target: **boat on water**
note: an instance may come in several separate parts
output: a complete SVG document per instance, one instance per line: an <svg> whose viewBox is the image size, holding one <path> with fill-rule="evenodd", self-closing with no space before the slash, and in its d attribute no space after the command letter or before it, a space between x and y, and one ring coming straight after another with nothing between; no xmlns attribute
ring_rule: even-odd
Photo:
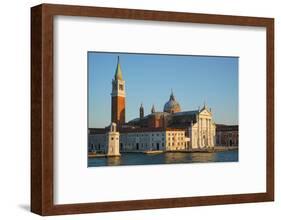
<svg viewBox="0 0 281 220"><path fill-rule="evenodd" d="M164 152L161 150L150 150L148 151L144 151L145 154L159 154Z"/></svg>

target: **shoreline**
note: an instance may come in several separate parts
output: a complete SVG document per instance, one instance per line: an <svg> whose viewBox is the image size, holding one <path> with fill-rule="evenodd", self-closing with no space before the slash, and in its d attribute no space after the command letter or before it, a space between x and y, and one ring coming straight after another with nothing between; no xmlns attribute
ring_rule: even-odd
<svg viewBox="0 0 281 220"><path fill-rule="evenodd" d="M226 147L224 146L217 146L213 148L189 149L185 150L166 151L157 150L153 151L132 151L120 152L120 155L115 155L117 156L112 155L108 155L101 153L88 153L88 158L95 158L114 157L118 157L122 156L122 153L135 153L151 155L155 154L170 153L213 153L230 151L234 151L239 149L239 147L237 146Z"/></svg>

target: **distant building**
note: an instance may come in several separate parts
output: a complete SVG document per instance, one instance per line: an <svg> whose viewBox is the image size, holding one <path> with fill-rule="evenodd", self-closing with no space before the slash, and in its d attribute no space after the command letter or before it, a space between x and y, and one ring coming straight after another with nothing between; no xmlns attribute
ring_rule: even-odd
<svg viewBox="0 0 281 220"><path fill-rule="evenodd" d="M238 125L229 125L217 124L216 127L216 145L221 146L238 146L239 142L239 130Z"/></svg>
<svg viewBox="0 0 281 220"><path fill-rule="evenodd" d="M186 135L184 129L167 129L158 128L154 129L126 129L120 132L120 138L118 143L120 147L120 152L133 152L156 151L175 151L186 150L190 148L190 139ZM106 141L108 132L106 131L103 133L95 133L89 136L90 150L97 152L106 153L108 148Z"/></svg>
<svg viewBox="0 0 281 220"><path fill-rule="evenodd" d="M211 110L205 103L203 107L196 110L188 111L180 111L182 110L172 91L169 99L164 105L163 112L156 111L155 107L153 104L150 114L146 115L142 103L139 109L139 117L132 120L126 123L125 117L126 103L125 82L123 78L120 62L118 57L116 69L114 77L112 81L111 106L111 121L117 125L117 129L120 134L119 147L121 152L130 151L161 150L165 150L169 151L176 150L184 150L190 148L211 148L215 147L216 127ZM109 127L103 129L89 128L89 151L104 152L107 150L106 136L109 131Z"/></svg>

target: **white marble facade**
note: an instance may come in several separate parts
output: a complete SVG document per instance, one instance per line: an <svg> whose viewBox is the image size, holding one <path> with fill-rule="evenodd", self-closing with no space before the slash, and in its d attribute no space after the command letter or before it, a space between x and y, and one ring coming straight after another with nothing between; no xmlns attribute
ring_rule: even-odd
<svg viewBox="0 0 281 220"><path fill-rule="evenodd" d="M196 116L196 122L191 124L189 128L189 136L191 140L191 147L194 148L211 148L215 146L216 126L213 120L212 116L212 112L205 105L199 112Z"/></svg>

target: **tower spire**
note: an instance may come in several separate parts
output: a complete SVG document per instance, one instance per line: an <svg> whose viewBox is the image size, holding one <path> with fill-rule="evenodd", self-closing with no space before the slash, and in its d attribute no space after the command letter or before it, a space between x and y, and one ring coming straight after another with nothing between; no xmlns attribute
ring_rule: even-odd
<svg viewBox="0 0 281 220"><path fill-rule="evenodd" d="M151 110L151 113L155 113L155 110L154 103Z"/></svg>
<svg viewBox="0 0 281 220"><path fill-rule="evenodd" d="M139 110L140 116L140 118L142 118L144 117L144 110L142 102Z"/></svg>
<svg viewBox="0 0 281 220"><path fill-rule="evenodd" d="M115 74L115 80L123 80L121 67L120 63L120 59L118 55L117 60L117 64Z"/></svg>
<svg viewBox="0 0 281 220"><path fill-rule="evenodd" d="M173 94L173 89L171 87L171 91L170 100L175 100L175 98Z"/></svg>

